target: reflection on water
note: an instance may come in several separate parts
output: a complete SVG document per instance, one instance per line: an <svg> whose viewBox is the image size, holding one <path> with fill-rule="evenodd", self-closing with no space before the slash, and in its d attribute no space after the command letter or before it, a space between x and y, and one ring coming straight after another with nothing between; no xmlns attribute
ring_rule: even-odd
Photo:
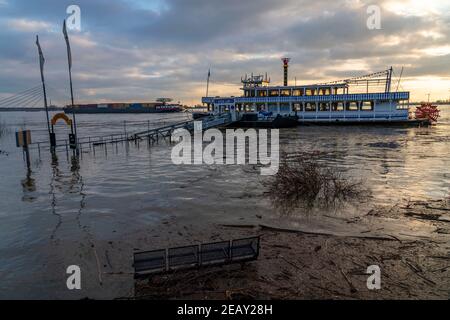
<svg viewBox="0 0 450 320"><path fill-rule="evenodd" d="M384 129L375 127L371 128L354 127L336 128L328 127L324 128L314 127L300 133L295 134L299 139L291 139L285 136L283 146L285 150L301 152L319 150L329 154L325 161L354 176L362 178L372 188L374 200L381 203L397 201L404 198L441 198L448 195L449 179L448 170L450 162L447 156L450 151L450 139L448 134L450 127L447 122L433 128L392 128Z"/></svg>
<svg viewBox="0 0 450 320"><path fill-rule="evenodd" d="M33 194L36 190L35 181L36 180L32 178L32 173L31 169L27 169L27 173L26 178L21 181L21 182L23 189L23 195L22 200L25 202L30 202L34 200Z"/></svg>
<svg viewBox="0 0 450 320"><path fill-rule="evenodd" d="M157 145L123 143L93 148L84 148L79 158L66 154L65 149L54 154L42 150L39 163L37 152L32 152L32 168L27 172L20 150L15 147L14 135L10 134L0 139L0 149L7 152L8 156L0 154L0 297L74 297L64 287L65 267L77 260L92 278L88 285L92 292L101 292L98 297L109 296L103 291L107 289L101 270L115 267L119 263L110 257L115 252L101 249L112 240L121 239L148 226L158 226L165 218L174 218L181 224L233 223L243 218L250 221L258 216L277 216L264 194L266 177L260 176L258 167L240 166L173 165L170 159L170 148L164 141ZM439 124L433 128L331 127L302 126L280 131L281 151L291 153L316 152L324 154L319 159L363 181L372 191L372 204L394 204L405 200L449 197L450 180L450 109L444 107ZM120 133L124 130L122 121L127 120L127 131L140 130L148 126L147 120L156 123L186 119L184 114L164 115L81 115L77 117L80 136ZM5 113L1 116L13 130L25 126L32 131L32 140L46 140L45 113ZM64 138L69 132L62 126L56 129L58 138ZM131 256L131 250L117 253L125 257Z"/></svg>

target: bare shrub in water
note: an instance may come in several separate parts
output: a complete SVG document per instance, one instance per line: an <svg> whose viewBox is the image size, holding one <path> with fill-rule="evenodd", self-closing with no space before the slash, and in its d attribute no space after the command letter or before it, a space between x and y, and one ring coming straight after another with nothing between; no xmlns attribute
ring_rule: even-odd
<svg viewBox="0 0 450 320"><path fill-rule="evenodd" d="M318 157L314 156L301 156L297 155L293 157L283 157L278 172L269 183L269 195L275 207L285 212L289 212L301 206L311 207L318 205L327 207L341 202L360 197L368 191L363 188L362 183L346 177L335 168L331 168L324 163L319 161Z"/></svg>

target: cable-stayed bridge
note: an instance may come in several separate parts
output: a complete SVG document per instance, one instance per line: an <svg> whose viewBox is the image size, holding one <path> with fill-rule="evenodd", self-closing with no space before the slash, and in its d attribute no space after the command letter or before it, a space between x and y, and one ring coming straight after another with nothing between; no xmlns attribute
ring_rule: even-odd
<svg viewBox="0 0 450 320"><path fill-rule="evenodd" d="M41 84L33 87L19 92L11 95L7 97L0 98L0 111L12 111L16 110L31 111L37 111L45 109L44 102L44 96ZM48 94L54 94L55 90L50 87L47 88ZM49 106L50 110L57 109L53 106Z"/></svg>

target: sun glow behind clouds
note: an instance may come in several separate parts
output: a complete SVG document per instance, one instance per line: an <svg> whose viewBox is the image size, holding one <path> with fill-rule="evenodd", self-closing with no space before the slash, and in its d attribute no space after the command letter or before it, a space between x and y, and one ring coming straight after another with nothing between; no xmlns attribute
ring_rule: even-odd
<svg viewBox="0 0 450 320"><path fill-rule="evenodd" d="M434 47L430 47L423 50L422 49L422 53L431 56L444 56L450 54L450 45L446 45L444 46Z"/></svg>
<svg viewBox="0 0 450 320"><path fill-rule="evenodd" d="M142 97L143 101L166 95L190 104L199 103L206 90L206 76L209 68L212 74L209 90L211 95L241 95L239 78L246 73L267 73L275 85L282 81L281 56L291 57L290 81L305 84L336 80L381 70L393 65L397 72L405 66L403 89L411 91L412 100L422 100L431 86L443 91L431 94L434 99L447 99L449 86L446 75L450 73L450 0L435 1L431 0L361 0L305 1L300 4L298 0L266 1L259 2L207 0L188 1L176 0L94 0L82 2L82 32L69 31L74 62L74 76L78 87L92 90L80 91L80 98L89 102L104 99L128 100ZM65 12L55 8L56 0L42 1L48 5L24 0L0 0L0 44L0 95L6 89L9 95L34 85L33 81L39 80L36 59L35 34L42 39L44 53L48 59L49 81L60 85L60 92L66 91L66 53L60 25ZM381 5L381 30L366 29L367 4ZM27 78L29 70L38 76ZM419 78L431 74L433 78ZM416 75L419 80L411 82Z"/></svg>
<svg viewBox="0 0 450 320"><path fill-rule="evenodd" d="M390 1L386 2L383 6L387 10L400 15L409 16L418 16L437 15L448 12L450 11L450 1L444 0L407 0L405 1Z"/></svg>
<svg viewBox="0 0 450 320"><path fill-rule="evenodd" d="M329 67L325 67L326 70L339 71L344 71L353 70L354 72L361 71L366 72L370 71L370 67L367 62L361 59L353 59L349 60L346 60L346 61L339 64L335 64Z"/></svg>
<svg viewBox="0 0 450 320"><path fill-rule="evenodd" d="M449 90L450 86L450 78L446 78L431 76L425 76L412 79L406 79L401 81L400 88L400 92L403 89L411 92L410 101L419 101L427 99L427 94L430 93L430 100L437 100L439 99L444 100L449 99L450 94Z"/></svg>

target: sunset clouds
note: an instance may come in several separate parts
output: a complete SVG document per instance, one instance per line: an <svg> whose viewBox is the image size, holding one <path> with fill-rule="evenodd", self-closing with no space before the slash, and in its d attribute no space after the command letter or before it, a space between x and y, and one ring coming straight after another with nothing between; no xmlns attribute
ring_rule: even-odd
<svg viewBox="0 0 450 320"><path fill-rule="evenodd" d="M82 30L69 32L72 41L74 86L77 101L92 102L108 101L151 100L161 96L169 96L188 104L198 103L205 90L205 79L209 67L212 74L210 92L215 95L239 95L239 79L245 73L269 73L273 82L280 84L282 77L280 56L292 57L290 79L297 78L297 83L319 82L359 75L393 66L398 69L405 67L402 89L410 91L413 100L424 99L428 92L436 99L448 99L450 84L450 3L446 1L368 1L348 0L338 1L260 0L256 1L182 0L129 1L119 0L62 1L52 0L27 1L21 0L10 1L0 0L0 96L7 95L36 85L40 81L34 37L38 33L46 59L46 78L52 88L53 100L61 104L68 101L65 45L61 30L67 6L75 4L81 8ZM366 9L369 4L377 4L381 10L381 30L368 30L366 23L368 16Z"/></svg>

